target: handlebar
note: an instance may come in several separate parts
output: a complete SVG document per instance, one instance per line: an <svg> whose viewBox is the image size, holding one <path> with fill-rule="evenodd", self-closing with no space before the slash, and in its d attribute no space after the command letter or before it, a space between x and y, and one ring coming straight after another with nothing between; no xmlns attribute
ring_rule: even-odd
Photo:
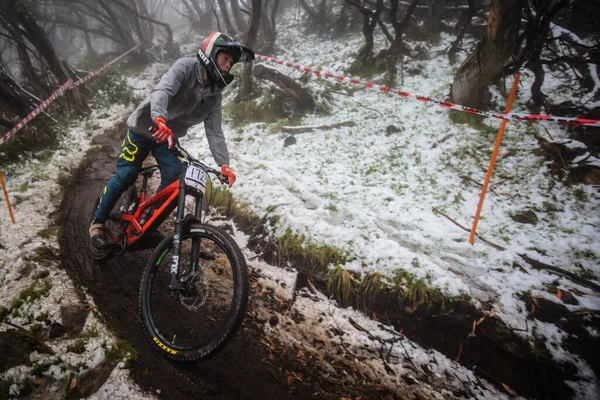
<svg viewBox="0 0 600 400"><path fill-rule="evenodd" d="M207 166L195 158L188 152L184 149L175 141L171 150L177 155L191 162L198 164L209 173L214 174L221 183L229 185L229 178L225 176L219 171L213 168ZM149 130L153 135L158 128L154 123L149 129Z"/></svg>
<svg viewBox="0 0 600 400"><path fill-rule="evenodd" d="M214 174L221 183L225 184L229 184L229 179L225 176L219 171L213 168L207 166L195 158L188 152L179 145L179 143L174 143L171 150L177 155L189 161L199 165L209 173Z"/></svg>

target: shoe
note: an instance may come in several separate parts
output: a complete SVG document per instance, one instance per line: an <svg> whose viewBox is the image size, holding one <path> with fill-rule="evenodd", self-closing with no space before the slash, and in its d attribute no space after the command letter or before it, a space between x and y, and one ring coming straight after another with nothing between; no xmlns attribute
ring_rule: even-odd
<svg viewBox="0 0 600 400"><path fill-rule="evenodd" d="M89 230L90 239L90 243L94 248L99 249L106 249L110 247L110 243L106 232L107 230L104 223L92 223Z"/></svg>

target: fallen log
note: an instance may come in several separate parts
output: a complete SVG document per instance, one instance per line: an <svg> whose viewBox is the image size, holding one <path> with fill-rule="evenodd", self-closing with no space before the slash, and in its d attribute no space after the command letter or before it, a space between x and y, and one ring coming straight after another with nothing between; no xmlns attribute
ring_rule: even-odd
<svg viewBox="0 0 600 400"><path fill-rule="evenodd" d="M262 65L256 65L253 70L253 74L256 78L269 81L275 84L296 101L300 107L307 109L313 108L315 104L313 97L309 90L303 87L293 79L283 74L272 68Z"/></svg>
<svg viewBox="0 0 600 400"><path fill-rule="evenodd" d="M291 133L295 134L311 132L315 130L329 130L341 127L346 127L344 126L351 127L356 126L356 123L353 121L347 121L343 122L329 125L313 126L284 126L280 128L281 132Z"/></svg>

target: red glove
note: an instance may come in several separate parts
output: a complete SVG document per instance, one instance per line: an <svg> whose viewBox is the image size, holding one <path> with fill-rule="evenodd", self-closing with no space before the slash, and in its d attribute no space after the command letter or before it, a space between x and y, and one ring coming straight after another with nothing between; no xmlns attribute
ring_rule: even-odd
<svg viewBox="0 0 600 400"><path fill-rule="evenodd" d="M223 164L221 167L221 174L228 178L229 182L229 188L231 188L236 179L236 175L232 172L230 168L227 164Z"/></svg>
<svg viewBox="0 0 600 400"><path fill-rule="evenodd" d="M173 143L173 138L172 131L167 127L165 119L161 117L157 117L154 121L153 135L156 141L160 144L164 143L166 140L168 143L168 149L171 150Z"/></svg>

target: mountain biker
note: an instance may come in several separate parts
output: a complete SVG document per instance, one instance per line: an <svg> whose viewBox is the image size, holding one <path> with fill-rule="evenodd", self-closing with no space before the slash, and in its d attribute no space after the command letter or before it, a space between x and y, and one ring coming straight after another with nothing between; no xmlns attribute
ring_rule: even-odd
<svg viewBox="0 0 600 400"><path fill-rule="evenodd" d="M185 135L191 126L204 122L206 135L213 158L221 168L221 173L229 179L229 188L235 183L236 177L229 167L229 156L222 128L222 90L233 81L234 77L230 72L231 67L239 61L249 61L254 59L254 52L223 33L213 31L204 41L196 56L180 58L173 65L162 77L155 89L143 100L127 120L129 129L122 143L117 162L117 170L101 192L98 205L89 232L91 245L97 250L107 249L111 246L106 231L105 222L109 214L123 192L134 183L146 157L151 152L157 161L161 175L160 191L178 178L181 170L181 164L177 156L170 151L175 141Z"/></svg>

